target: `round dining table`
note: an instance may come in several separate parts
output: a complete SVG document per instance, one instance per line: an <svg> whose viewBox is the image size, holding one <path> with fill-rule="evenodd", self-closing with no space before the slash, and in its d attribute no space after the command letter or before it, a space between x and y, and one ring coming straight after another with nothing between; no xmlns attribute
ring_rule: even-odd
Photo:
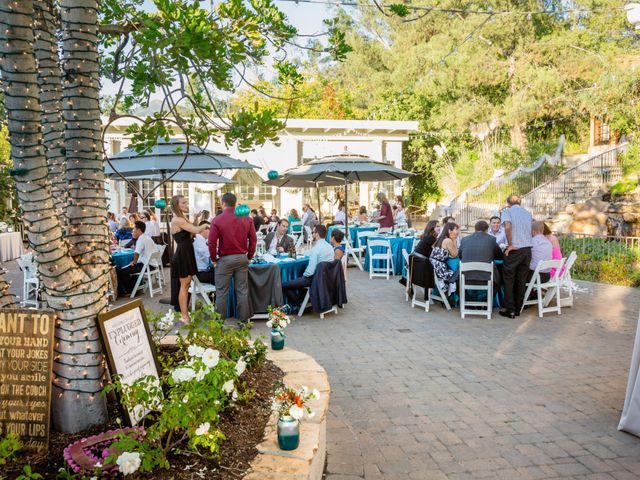
<svg viewBox="0 0 640 480"><path fill-rule="evenodd" d="M385 240L389 241L391 247L394 267L393 270L394 275L403 275L404 261L402 255L402 250L404 249L410 254L413 250L414 242L418 239L414 236L409 236L405 237L389 235L371 235L373 236L366 237L367 243L372 240ZM370 271L370 264L369 259L370 253L370 249L367 247L364 262L364 267L366 271ZM372 249L374 254L378 253L382 253L382 247L375 247ZM377 268L378 266L382 267L382 261L376 260L374 264Z"/></svg>
<svg viewBox="0 0 640 480"><path fill-rule="evenodd" d="M271 263L253 262L249 264L249 277L253 274L257 277L260 274L259 269L278 268L279 270L280 282L276 282L276 284L265 286L266 288L277 289L282 289L282 284L302 276L309 263L308 257L299 255L296 260L289 258L285 253L277 258L277 263ZM236 317L237 301L235 293L234 283L232 278L230 285L227 303L227 317ZM252 298L254 301L258 292L251 292L251 277L249 280L249 289L250 303L260 303L258 302L251 302ZM279 307L288 304L288 299L283 296L283 301L281 305L270 305L273 307ZM266 312L266 305L264 305L264 311L254 311L254 313L262 313ZM258 310L263 310L263 308L258 308Z"/></svg>
<svg viewBox="0 0 640 480"><path fill-rule="evenodd" d="M117 268L121 268L125 267L130 264L131 264L134 258L134 249L124 249L120 251L113 252L111 258L112 256L113 263Z"/></svg>
<svg viewBox="0 0 640 480"><path fill-rule="evenodd" d="M6 262L20 257L24 252L24 246L21 233L19 232L6 232L4 233L0 233L0 263Z"/></svg>

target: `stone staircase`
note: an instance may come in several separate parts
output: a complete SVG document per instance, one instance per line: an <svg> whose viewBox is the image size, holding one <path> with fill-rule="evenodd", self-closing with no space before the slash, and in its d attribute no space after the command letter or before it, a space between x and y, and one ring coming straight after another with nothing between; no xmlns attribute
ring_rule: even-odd
<svg viewBox="0 0 640 480"><path fill-rule="evenodd" d="M627 143L602 152L582 161L576 160L574 166L568 168L551 180L540 185L526 194L522 196L522 205L529 210L536 219L541 219L549 223L552 230L560 232L566 231L573 220L573 205L583 203L605 190L609 186L622 178L622 170L618 161L618 154L625 150Z"/></svg>

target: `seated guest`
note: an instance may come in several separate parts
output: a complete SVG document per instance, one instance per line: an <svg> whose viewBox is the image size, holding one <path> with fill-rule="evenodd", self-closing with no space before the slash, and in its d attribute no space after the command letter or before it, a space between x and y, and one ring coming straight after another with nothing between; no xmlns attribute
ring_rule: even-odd
<svg viewBox="0 0 640 480"><path fill-rule="evenodd" d="M132 275L141 271L145 263L150 257L152 253L157 251L156 245L151 238L145 233L146 229L146 225L141 221L136 221L132 233L133 238L136 239L136 243L133 261L130 265L117 269L118 282L120 293L125 294L131 293L137 279ZM158 266L155 261L151 261L150 265L156 267Z"/></svg>
<svg viewBox="0 0 640 480"><path fill-rule="evenodd" d="M290 211L288 218L289 226L290 226L288 231L286 232L289 233L300 234L303 229L301 224L293 226L290 225L294 222L301 222L301 219L296 209L292 208Z"/></svg>
<svg viewBox="0 0 640 480"><path fill-rule="evenodd" d="M364 206L360 206L359 211L358 217L359 221L364 222L368 222L369 220L366 207Z"/></svg>
<svg viewBox="0 0 640 480"><path fill-rule="evenodd" d="M281 218L277 224L276 229L268 234L265 239L265 247L269 252L275 249L279 252L287 252L294 248L295 243L292 237L286 234L290 223L286 218Z"/></svg>
<svg viewBox="0 0 640 480"><path fill-rule="evenodd" d="M393 206L394 218L394 224L398 225L399 224L407 224L407 219L406 214L404 208L402 204L398 204Z"/></svg>
<svg viewBox="0 0 640 480"><path fill-rule="evenodd" d="M345 253L345 247L342 243L345 235L343 231L334 229L331 234L330 239L331 246L333 247L334 253L334 260L341 260Z"/></svg>
<svg viewBox="0 0 640 480"><path fill-rule="evenodd" d="M443 226L447 224L448 223L455 223L455 220L453 216L445 216L442 220L442 224Z"/></svg>
<svg viewBox="0 0 640 480"><path fill-rule="evenodd" d="M316 217L315 212L308 203L303 206L303 213L301 221L302 221L303 227L307 226L311 227L314 221L315 222L316 221Z"/></svg>
<svg viewBox="0 0 640 480"><path fill-rule="evenodd" d="M268 220L270 221L268 222L276 222L276 224L279 220L279 218L277 214L277 210L276 209L272 209L271 214Z"/></svg>
<svg viewBox="0 0 640 480"><path fill-rule="evenodd" d="M160 227L158 223L154 214L150 211L145 210L141 213L140 218L146 225L146 229L145 233L149 236L156 241L156 239L160 240L161 234Z"/></svg>
<svg viewBox="0 0 640 480"><path fill-rule="evenodd" d="M210 258L210 254L208 246L208 239L210 231L210 222L206 221L201 221L198 226L206 226L206 228L199 233L195 235L193 243L197 267L198 271L196 275L200 282L206 283L215 284L215 277L212 263Z"/></svg>
<svg viewBox="0 0 640 480"><path fill-rule="evenodd" d="M475 233L462 239L459 250L459 257L462 263L477 262L486 263L490 263L496 260L502 260L504 257L500 248L493 237L488 234L489 224L485 221L478 221L475 225ZM477 272L471 271L465 274L465 282L472 284L485 284L489 278L489 272ZM498 270L494 263L494 280L493 284L494 292L498 291L500 283Z"/></svg>
<svg viewBox="0 0 640 480"><path fill-rule="evenodd" d="M115 236L118 241L125 240L129 240L133 238L132 233L132 229L129 221L127 217L122 217L120 221L119 228L115 231Z"/></svg>
<svg viewBox="0 0 640 480"><path fill-rule="evenodd" d="M335 214L334 224L338 224L345 225L346 219L346 211L345 207L343 207Z"/></svg>
<svg viewBox="0 0 640 480"><path fill-rule="evenodd" d="M129 218L128 208L126 207L122 207L122 211L121 212L118 216L118 221L121 221L122 217Z"/></svg>
<svg viewBox="0 0 640 480"><path fill-rule="evenodd" d="M540 221L534 221L532 224L532 236L531 259L529 267L530 271L528 275L527 281L531 280L534 272L540 261L552 260L553 254L553 247L550 241L544 236L544 222ZM546 269L539 272L542 283L550 280L550 269Z"/></svg>
<svg viewBox="0 0 640 480"><path fill-rule="evenodd" d="M324 225L315 225L312 232L315 243L312 249L307 252L309 263L302 276L291 281L287 282L283 285L283 292L289 300L289 304L294 307L300 304L304 298L304 293L300 295L300 289L311 286L313 276L316 270L318 263L333 261L334 253L332 246L325 241L327 230Z"/></svg>
<svg viewBox="0 0 640 480"><path fill-rule="evenodd" d="M427 224L425 228L421 239L414 251L414 252L422 255L428 258L431 254L433 246L437 239L439 222L436 220L430 220Z"/></svg>
<svg viewBox="0 0 640 480"><path fill-rule="evenodd" d="M498 216L493 216L490 220L490 224L489 235L495 238L496 243L499 245L504 245L508 244L504 228L501 223L501 218Z"/></svg>
<svg viewBox="0 0 640 480"><path fill-rule="evenodd" d="M108 216L108 227L110 232L115 233L117 230L119 225L118 224L115 217L115 213L109 211Z"/></svg>
<svg viewBox="0 0 640 480"><path fill-rule="evenodd" d="M561 249L558 238L554 235L549 227L544 222L544 235L550 242L553 248L552 253L552 260L561 260L563 257ZM551 277L555 274L556 269L551 269L549 273ZM564 271L564 266L562 270Z"/></svg>
<svg viewBox="0 0 640 480"><path fill-rule="evenodd" d="M457 271L452 270L447 261L449 258L457 258L458 254L458 249L456 243L459 231L458 225L454 223L448 222L443 225L440 235L434 244L429 258L434 270L435 277L441 289L449 296L453 295L456 290Z"/></svg>
<svg viewBox="0 0 640 480"><path fill-rule="evenodd" d="M252 209L251 212L252 217L255 230L257 232L259 231L261 226L264 225L264 217L259 213L257 209Z"/></svg>

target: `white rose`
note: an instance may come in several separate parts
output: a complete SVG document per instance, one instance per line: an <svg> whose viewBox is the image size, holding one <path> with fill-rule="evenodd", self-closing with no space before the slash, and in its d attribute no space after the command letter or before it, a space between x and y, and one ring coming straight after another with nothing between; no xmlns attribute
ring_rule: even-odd
<svg viewBox="0 0 640 480"><path fill-rule="evenodd" d="M172 377L175 383L179 383L192 380L196 375L195 371L191 368L180 367L175 369L172 373Z"/></svg>
<svg viewBox="0 0 640 480"><path fill-rule="evenodd" d="M206 375L210 372L210 369L208 368L202 368L196 373L195 377L196 381L202 381Z"/></svg>
<svg viewBox="0 0 640 480"><path fill-rule="evenodd" d="M318 399L320 398L320 392L316 389L315 388L312 392L313 398Z"/></svg>
<svg viewBox="0 0 640 480"><path fill-rule="evenodd" d="M188 352L189 356L194 357L202 357L202 356L205 351L206 350L202 347L194 345L190 345L188 348Z"/></svg>
<svg viewBox="0 0 640 480"><path fill-rule="evenodd" d="M232 400L236 401L238 397L237 390L234 389L232 393Z"/></svg>
<svg viewBox="0 0 640 480"><path fill-rule="evenodd" d="M217 365L219 361L220 356L219 351L208 348L202 353L202 359L205 366L209 368L213 368Z"/></svg>
<svg viewBox="0 0 640 480"><path fill-rule="evenodd" d="M116 462L119 468L120 473L126 476L127 475L135 473L139 469L141 462L141 458L140 453L136 452L124 452L117 458Z"/></svg>
<svg viewBox="0 0 640 480"><path fill-rule="evenodd" d="M234 384L233 380L229 380L223 384L223 390L228 394L233 392L234 390Z"/></svg>
<svg viewBox="0 0 640 480"><path fill-rule="evenodd" d="M266 322L266 326L270 328L272 327L273 323L273 322L274 321L270 320Z"/></svg>
<svg viewBox="0 0 640 480"><path fill-rule="evenodd" d="M185 395L182 400L184 404L188 403L189 398L188 395Z"/></svg>
<svg viewBox="0 0 640 480"><path fill-rule="evenodd" d="M235 367L235 370L238 376L242 375L242 374L246 369L246 363L244 360L240 359L237 363Z"/></svg>
<svg viewBox="0 0 640 480"><path fill-rule="evenodd" d="M289 412L290 416L297 420L301 419L303 417L304 413L304 409L296 405L292 405L290 408Z"/></svg>
<svg viewBox="0 0 640 480"><path fill-rule="evenodd" d="M204 424L199 425L195 431L195 433L198 437L199 436L206 434L209 431L210 427L210 423L208 422L202 423Z"/></svg>

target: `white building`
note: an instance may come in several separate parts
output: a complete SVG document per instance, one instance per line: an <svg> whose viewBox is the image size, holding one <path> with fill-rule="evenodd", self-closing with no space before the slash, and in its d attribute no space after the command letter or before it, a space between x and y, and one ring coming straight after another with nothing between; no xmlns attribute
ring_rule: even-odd
<svg viewBox="0 0 640 480"><path fill-rule="evenodd" d="M249 152L239 152L234 148L227 149L224 145L211 143L207 146L212 150L226 153L260 167L254 170L224 171L222 175L235 180L236 184L223 187L213 185L176 182L169 188L169 195L176 194L188 195L191 209L194 213L204 209L215 212L221 192L232 191L238 196L239 203L247 204L252 208L263 207L269 212L274 207L280 214L292 208L300 209L303 203L310 203L316 209L317 197L315 189L280 189L264 185L263 181L268 178L268 172L274 170L280 173L288 169L305 163L317 157L341 153L347 148L351 153L367 155L373 159L387 162L401 168L403 143L409 139L409 133L418 129L418 122L408 121L331 120L289 119L277 145L270 142ZM378 191L382 190L390 196L401 193L401 181L390 182L353 184L349 188L350 209L362 204L370 208ZM124 117L112 123L105 135L105 148L108 154L118 153L129 144L125 131L132 120ZM131 202L132 190L122 181L112 181L109 186L110 192L110 211L117 212ZM333 215L335 207L336 194L342 188L320 188L323 215ZM156 198L164 198L160 187L147 200L138 200L138 208L152 208ZM150 181L142 181L139 186L144 196L158 184Z"/></svg>

